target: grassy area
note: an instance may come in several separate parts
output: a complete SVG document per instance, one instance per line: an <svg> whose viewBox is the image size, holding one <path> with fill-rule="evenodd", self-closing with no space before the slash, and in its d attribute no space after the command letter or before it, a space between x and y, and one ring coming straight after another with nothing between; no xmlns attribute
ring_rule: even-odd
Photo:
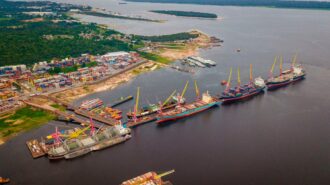
<svg viewBox="0 0 330 185"><path fill-rule="evenodd" d="M45 123L46 123L55 118L55 115L54 115L43 110L41 110L35 109L29 106L28 106L18 110L13 114L6 116L1 117L0 120L0 139L3 138L11 136L14 134L24 131L30 130L30 129L38 127Z"/></svg>
<svg viewBox="0 0 330 185"><path fill-rule="evenodd" d="M179 33L167 35L150 36L134 35L133 34L133 39L138 41L142 41L159 42L169 42L183 40L187 40L196 38L200 35L198 34L186 32L181 32L183 33Z"/></svg>
<svg viewBox="0 0 330 185"><path fill-rule="evenodd" d="M140 55L145 58L149 60L150 60L161 63L166 64L168 64L172 62L173 61L169 59L158 55L156 54L144 52L139 52Z"/></svg>
<svg viewBox="0 0 330 185"><path fill-rule="evenodd" d="M64 112L66 109L64 106L57 104L51 104L50 106Z"/></svg>
<svg viewBox="0 0 330 185"><path fill-rule="evenodd" d="M170 49L184 49L185 47L185 45L181 43L162 43L164 44L160 44L159 46Z"/></svg>

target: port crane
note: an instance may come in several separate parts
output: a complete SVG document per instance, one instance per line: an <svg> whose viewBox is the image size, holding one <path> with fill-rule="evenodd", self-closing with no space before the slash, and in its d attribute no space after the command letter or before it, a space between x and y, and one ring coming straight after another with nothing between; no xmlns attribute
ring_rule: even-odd
<svg viewBox="0 0 330 185"><path fill-rule="evenodd" d="M230 89L231 80L232 74L232 66L230 69L230 72L227 83L226 82L226 87L225 92L228 93Z"/></svg>
<svg viewBox="0 0 330 185"><path fill-rule="evenodd" d="M274 59L274 61L269 74L269 78L272 78L273 76L274 67L275 67L277 60L277 55Z"/></svg>
<svg viewBox="0 0 330 185"><path fill-rule="evenodd" d="M283 57L281 55L280 60L280 66L279 64L280 68L280 76L282 76L282 71L283 73L282 69L283 63Z"/></svg>
<svg viewBox="0 0 330 185"><path fill-rule="evenodd" d="M178 95L177 100L178 101L177 105L180 106L182 101L184 98L184 96L186 92L188 85L189 85L189 81L187 81L183 90L181 94L182 95Z"/></svg>
<svg viewBox="0 0 330 185"><path fill-rule="evenodd" d="M90 129L90 133L92 136L95 132L95 129L94 124L92 120L92 118L90 118L90 125L82 129L78 129L69 134L64 134L61 132L59 132L57 126L55 129L55 133L52 134L47 136L47 139L55 139L56 143L58 143L62 140L60 140L61 137L71 139L76 138L83 134L85 134L86 131Z"/></svg>
<svg viewBox="0 0 330 185"><path fill-rule="evenodd" d="M250 64L250 84L254 83L253 82L253 73L252 64Z"/></svg>
<svg viewBox="0 0 330 185"><path fill-rule="evenodd" d="M240 92L241 81L240 76L240 69L238 66L237 71L237 81L236 92Z"/></svg>
<svg viewBox="0 0 330 185"><path fill-rule="evenodd" d="M182 99L183 98L186 92L187 88L189 84L189 81L187 81L183 90L181 94ZM179 103L180 103L180 102L179 101Z"/></svg>
<svg viewBox="0 0 330 185"><path fill-rule="evenodd" d="M200 92L198 87L197 82L198 81L194 80L195 89L197 100L201 99L200 98Z"/></svg>
<svg viewBox="0 0 330 185"><path fill-rule="evenodd" d="M164 102L162 105L163 106L164 106L169 102L176 92L176 90L174 90L171 94Z"/></svg>
<svg viewBox="0 0 330 185"><path fill-rule="evenodd" d="M156 178L159 179L163 177L171 174L175 172L174 168L173 170L168 171L157 175Z"/></svg>

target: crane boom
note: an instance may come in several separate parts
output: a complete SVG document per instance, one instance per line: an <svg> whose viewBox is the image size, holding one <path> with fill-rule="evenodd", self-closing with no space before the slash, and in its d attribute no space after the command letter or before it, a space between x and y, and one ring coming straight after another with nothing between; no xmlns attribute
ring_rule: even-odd
<svg viewBox="0 0 330 185"><path fill-rule="evenodd" d="M226 89L228 91L230 87L231 80L232 72L232 66L230 69L230 74L229 75L227 84Z"/></svg>
<svg viewBox="0 0 330 185"><path fill-rule="evenodd" d="M198 87L196 79L194 82L196 94L197 98L199 98L200 94L199 88Z"/></svg>
<svg viewBox="0 0 330 185"><path fill-rule="evenodd" d="M295 54L292 60L292 66L294 66L296 62L297 56L297 54Z"/></svg>
<svg viewBox="0 0 330 185"><path fill-rule="evenodd" d="M134 108L135 115L137 113L138 109L139 99L140 91L140 87L137 87L137 93L136 97L135 110Z"/></svg>
<svg viewBox="0 0 330 185"><path fill-rule="evenodd" d="M274 62L271 68L271 71L269 72L273 73L275 65L276 65L277 59L277 55L274 60Z"/></svg>
<svg viewBox="0 0 330 185"><path fill-rule="evenodd" d="M250 82L254 81L253 80L253 73L252 64L250 64Z"/></svg>
<svg viewBox="0 0 330 185"><path fill-rule="evenodd" d="M279 64L280 70L280 75L282 75L282 70L283 66L282 68L283 64L283 57L281 55L280 60L280 66Z"/></svg>
<svg viewBox="0 0 330 185"><path fill-rule="evenodd" d="M83 129L81 129L72 133L72 135L71 133L69 138L72 138L70 139L78 137L80 135L90 128L91 126L90 125L88 126Z"/></svg>
<svg viewBox="0 0 330 185"><path fill-rule="evenodd" d="M169 100L173 97L176 92L176 91L175 89L172 93L165 101L162 105L163 106L167 104Z"/></svg>
<svg viewBox="0 0 330 185"><path fill-rule="evenodd" d="M184 97L185 94L189 83L189 81L187 81L181 95L181 97Z"/></svg>
<svg viewBox="0 0 330 185"><path fill-rule="evenodd" d="M240 69L238 66L237 73L237 81L239 87L241 83L240 74Z"/></svg>
<svg viewBox="0 0 330 185"><path fill-rule="evenodd" d="M156 176L158 177L156 178L160 178L166 176L175 172L174 168L173 170L168 171L160 174Z"/></svg>

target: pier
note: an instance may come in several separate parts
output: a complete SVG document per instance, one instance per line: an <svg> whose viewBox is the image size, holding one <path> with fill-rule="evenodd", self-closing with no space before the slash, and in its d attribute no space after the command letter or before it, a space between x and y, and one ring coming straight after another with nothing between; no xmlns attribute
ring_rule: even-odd
<svg viewBox="0 0 330 185"><path fill-rule="evenodd" d="M27 146L29 149L33 158L35 158L33 159L41 157L47 154L45 153L40 145L40 143L35 139L31 140L30 140L26 142Z"/></svg>

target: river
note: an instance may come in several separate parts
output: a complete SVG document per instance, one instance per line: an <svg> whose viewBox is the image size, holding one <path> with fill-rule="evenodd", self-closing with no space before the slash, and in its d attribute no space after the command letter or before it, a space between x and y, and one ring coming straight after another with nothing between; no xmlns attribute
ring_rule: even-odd
<svg viewBox="0 0 330 185"><path fill-rule="evenodd" d="M208 90L213 94L219 94L223 89L218 82L227 78L230 66L234 68L234 80L236 80L236 69L240 66L242 81L248 82L249 65L253 63L254 75L266 77L275 55L283 55L285 68L289 66L290 58L298 52L298 61L302 62L308 73L306 80L272 92L267 92L246 102L216 108L193 117L160 127L153 123L146 124L133 130L133 138L126 143L70 161L51 162L46 158L32 159L25 144L25 140L46 135L54 130L55 125L70 126L63 123L54 121L42 127L20 135L0 147L0 175L10 177L13 184L100 184L115 185L125 180L149 171L163 171L175 169L175 173L164 178L177 185L240 185L244 184L259 185L294 185L309 184L325 185L330 183L330 134L329 111L330 99L327 95L330 89L330 64L329 60L330 56L330 12L326 11L240 7L139 3L130 3L119 6L118 1L98 0L92 1L70 0L69 3L85 4L131 15L139 15L150 18L169 20L164 23L153 23L118 19L100 18L88 16L78 16L85 21L106 24L123 32L128 33L151 35L167 34L196 29L224 40L223 46L200 51L201 56L218 62L215 68L198 69L195 75L178 72L170 69L163 69L141 75L112 91L106 91L93 94L76 101L78 103L85 99L100 97L107 103L122 95L135 94L137 86L141 86L141 104L163 100L175 89L181 91L187 79L191 82L186 95L189 102L195 97L192 81L196 79L202 91ZM163 15L147 12L154 9L189 10L217 13L221 18L216 20L210 20ZM119 107L127 111L132 107L133 101ZM235 52L240 47L241 52Z"/></svg>

